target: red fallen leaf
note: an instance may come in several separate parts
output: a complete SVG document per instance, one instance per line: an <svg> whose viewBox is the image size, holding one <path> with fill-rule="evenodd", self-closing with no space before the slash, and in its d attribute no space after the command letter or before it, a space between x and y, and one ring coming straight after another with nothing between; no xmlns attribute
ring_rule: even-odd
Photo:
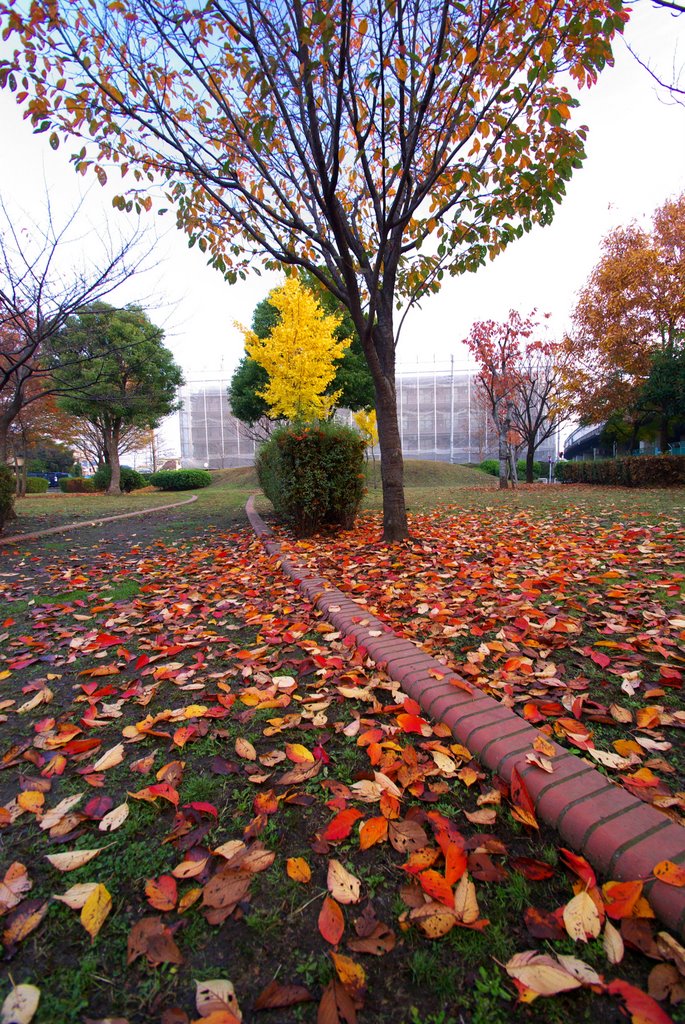
<svg viewBox="0 0 685 1024"><path fill-rule="evenodd" d="M339 812L326 827L321 835L322 839L327 842L339 842L348 837L354 824L359 818L363 817L362 812L355 808L348 808Z"/></svg>
<svg viewBox="0 0 685 1024"><path fill-rule="evenodd" d="M685 886L685 869L668 860L664 860L655 865L653 869L654 876L664 883L677 887L681 887Z"/></svg>
<svg viewBox="0 0 685 1024"><path fill-rule="evenodd" d="M512 868L522 874L526 879L535 881L548 879L554 876L554 869L548 863L532 858L521 856L509 859L509 863Z"/></svg>
<svg viewBox="0 0 685 1024"><path fill-rule="evenodd" d="M550 912L533 907L528 907L524 912L524 921L527 928L532 937L540 939L561 940L567 938L567 933L563 923L563 908L559 908L555 911Z"/></svg>
<svg viewBox="0 0 685 1024"><path fill-rule="evenodd" d="M88 647L97 646L101 648L107 648L113 646L119 646L122 642L122 638L113 635L102 633L98 634L93 643Z"/></svg>
<svg viewBox="0 0 685 1024"><path fill-rule="evenodd" d="M494 863L488 853L484 852L474 852L468 855L467 867L473 878L478 881L491 882L504 882L509 876L507 871L502 867ZM446 877L449 877L446 871Z"/></svg>
<svg viewBox="0 0 685 1024"><path fill-rule="evenodd" d="M663 1011L659 1005L652 997L621 979L615 979L607 985L605 990L608 994L617 996L623 1000L626 1008L631 1015L636 1024L673 1024L671 1017Z"/></svg>
<svg viewBox="0 0 685 1024"><path fill-rule="evenodd" d="M559 851L562 861L579 877L588 888L592 888L596 886L597 882L594 870L584 857L580 856L565 848L560 848Z"/></svg>
<svg viewBox="0 0 685 1024"><path fill-rule="evenodd" d="M177 790L166 783L158 783L147 787L135 793L127 792L131 798L149 802L153 802L158 798L162 798L168 801L177 807L179 802L179 796Z"/></svg>
<svg viewBox="0 0 685 1024"><path fill-rule="evenodd" d="M183 958L174 940L171 930L163 923L161 917L144 917L134 925L128 937L127 950L127 964L131 965L139 956L145 956L151 966L157 966L162 963L170 963L179 964L183 963Z"/></svg>
<svg viewBox="0 0 685 1024"><path fill-rule="evenodd" d="M207 802L195 801L182 805L182 809L190 809L202 813L208 814L214 817L215 819L218 818L218 813L217 809L214 805Z"/></svg>
<svg viewBox="0 0 685 1024"><path fill-rule="evenodd" d="M517 768L515 766L512 770L510 782L510 790L512 803L519 806L530 814L535 816L535 805Z"/></svg>
<svg viewBox="0 0 685 1024"><path fill-rule="evenodd" d="M602 668L607 668L611 663L611 659L606 655L596 651L592 651L590 655L591 660Z"/></svg>
<svg viewBox="0 0 685 1024"><path fill-rule="evenodd" d="M432 732L432 728L426 720L415 715L403 714L396 715L396 720L400 728L404 733L424 735L424 729L430 729Z"/></svg>
<svg viewBox="0 0 685 1024"><path fill-rule="evenodd" d="M146 881L145 888L145 893L149 903L155 909L162 911L170 911L174 909L177 903L178 895L176 879L170 875L163 875L156 879L153 878Z"/></svg>
<svg viewBox="0 0 685 1024"><path fill-rule="evenodd" d="M607 916L615 920L630 917L636 905L642 894L643 886L642 881L615 882L610 881L601 887Z"/></svg>
<svg viewBox="0 0 685 1024"><path fill-rule="evenodd" d="M435 870L429 869L418 874L417 877L424 891L435 900L453 909L454 907L454 893L451 886L441 874Z"/></svg>
<svg viewBox="0 0 685 1024"><path fill-rule="evenodd" d="M411 715L419 716L421 713L421 707L418 702L409 697L406 697L403 704L404 711Z"/></svg>
<svg viewBox="0 0 685 1024"><path fill-rule="evenodd" d="M265 1010L289 1007L300 1003L313 1001L314 997L303 985L283 985L274 980L261 991L254 1004L254 1010Z"/></svg>
<svg viewBox="0 0 685 1024"><path fill-rule="evenodd" d="M335 946L337 946L341 939L344 931L344 919L342 911L340 907L336 901L327 895L324 899L318 918L318 928L320 933L325 940Z"/></svg>
<svg viewBox="0 0 685 1024"><path fill-rule="evenodd" d="M82 813L87 817L93 820L100 820L111 810L114 805L112 798L108 796L93 797L83 808Z"/></svg>
<svg viewBox="0 0 685 1024"><path fill-rule="evenodd" d="M460 879L466 873L468 862L468 855L462 844L451 841L446 842L448 843L441 844L445 860L445 878L450 886Z"/></svg>

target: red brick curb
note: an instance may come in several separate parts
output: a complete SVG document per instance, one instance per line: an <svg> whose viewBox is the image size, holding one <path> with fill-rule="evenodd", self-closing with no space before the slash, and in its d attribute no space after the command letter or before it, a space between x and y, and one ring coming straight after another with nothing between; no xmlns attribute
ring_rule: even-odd
<svg viewBox="0 0 685 1024"><path fill-rule="evenodd" d="M150 508L117 515L99 518L85 522L54 527L26 534L15 535L6 537L0 537L0 545L19 544L26 540L31 540L49 535L96 526L106 523L179 507L192 503L198 499L196 494L187 499L162 506L154 506Z"/></svg>
<svg viewBox="0 0 685 1024"><path fill-rule="evenodd" d="M654 865L665 858L685 865L685 829L651 806L640 801L579 757L557 745L552 775L527 762L525 756L540 733L510 709L458 677L410 641L396 636L387 626L332 585L282 554L281 546L255 510L253 496L246 503L247 518L268 553L276 558L281 569L296 582L301 592L323 611L334 627L351 637L415 699L427 715L448 724L456 740L466 746L488 767L509 783L514 766L522 777L541 820L556 829L565 843L585 856L596 869L612 880L650 879ZM685 938L685 889L650 880L644 886L656 915L671 929Z"/></svg>

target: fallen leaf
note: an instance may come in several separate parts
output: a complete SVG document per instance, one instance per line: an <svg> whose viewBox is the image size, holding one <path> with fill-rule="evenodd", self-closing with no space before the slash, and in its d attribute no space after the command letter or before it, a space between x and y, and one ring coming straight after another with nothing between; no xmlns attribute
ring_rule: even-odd
<svg viewBox="0 0 685 1024"><path fill-rule="evenodd" d="M305 986L291 984L283 985L273 980L262 991L254 1002L254 1010L282 1009L305 1002L313 1001L314 998Z"/></svg>
<svg viewBox="0 0 685 1024"><path fill-rule="evenodd" d="M624 955L624 944L623 939L619 931L613 926L609 920L606 919L603 938L603 944L605 952L610 963L615 964L620 963Z"/></svg>
<svg viewBox="0 0 685 1024"><path fill-rule="evenodd" d="M83 926L93 939L98 934L112 907L112 898L104 885L98 884L88 897L82 908L80 919Z"/></svg>
<svg viewBox="0 0 685 1024"><path fill-rule="evenodd" d="M577 941L587 942L589 938L595 938L599 936L601 927L600 917L595 903L586 891L581 891L566 904L563 911L563 919L567 932L571 938Z"/></svg>
<svg viewBox="0 0 685 1024"><path fill-rule="evenodd" d="M295 881L303 883L308 883L311 879L311 869L305 858L288 858L286 865L286 870L288 877Z"/></svg>
<svg viewBox="0 0 685 1024"><path fill-rule="evenodd" d="M80 868L97 856L102 848L96 848L92 849L80 850L50 855L46 855L46 858L54 868L62 872L68 872Z"/></svg>
<svg viewBox="0 0 685 1024"><path fill-rule="evenodd" d="M669 885L679 887L685 886L685 869L668 860L664 860L655 865L652 871L653 875L661 881Z"/></svg>
<svg viewBox="0 0 685 1024"><path fill-rule="evenodd" d="M337 860L331 859L328 866L327 887L332 896L338 903L347 904L357 903L360 898L360 881L353 875Z"/></svg>
<svg viewBox="0 0 685 1024"><path fill-rule="evenodd" d="M324 899L318 918L318 929L323 938L332 945L337 946L341 939L344 932L344 919L341 908L335 900L327 896Z"/></svg>
<svg viewBox="0 0 685 1024"><path fill-rule="evenodd" d="M514 978L527 988L540 995L547 996L554 995L580 987L582 982L551 956L533 951L527 951L515 955L505 965L505 969L510 977Z"/></svg>
<svg viewBox="0 0 685 1024"><path fill-rule="evenodd" d="M145 956L150 966L157 966L162 963L168 963L179 964L183 963L183 958L174 940L170 929L164 925L160 917L145 917L138 921L133 927L128 937L127 948L127 964L131 965L139 956Z"/></svg>
<svg viewBox="0 0 685 1024"><path fill-rule="evenodd" d="M233 984L227 980L218 979L200 982L196 981L196 1008L202 1018L209 1018L211 1014L227 1010L237 1022L242 1020L242 1014L237 1001Z"/></svg>
<svg viewBox="0 0 685 1024"><path fill-rule="evenodd" d="M119 828L125 822L129 815L129 807L128 803L122 803L103 816L98 825L99 831L113 831Z"/></svg>
<svg viewBox="0 0 685 1024"><path fill-rule="evenodd" d="M29 1024L33 1018L39 1005L41 993L36 986L29 984L20 984L13 987L4 999L0 1013L0 1024Z"/></svg>

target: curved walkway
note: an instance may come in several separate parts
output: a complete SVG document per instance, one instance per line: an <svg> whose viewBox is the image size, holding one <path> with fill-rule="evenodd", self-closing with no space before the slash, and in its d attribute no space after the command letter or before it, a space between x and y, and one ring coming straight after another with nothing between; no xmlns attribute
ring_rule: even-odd
<svg viewBox="0 0 685 1024"><path fill-rule="evenodd" d="M98 518L88 521L63 525L29 533L17 534L6 537L0 537L0 545L9 544L15 544L49 535L91 527L114 521L140 516L160 511L165 511L192 503L197 500L197 495L193 495L189 498L162 506L153 506L149 508L112 516Z"/></svg>
<svg viewBox="0 0 685 1024"><path fill-rule="evenodd" d="M509 783L515 767L534 803L537 815L557 831L565 843L584 855L593 866L608 878L619 881L650 878L654 865L665 858L685 865L685 828L614 783L581 758L555 743L554 771L551 775L525 760L540 732L508 708L457 676L410 641L396 636L389 627L331 584L282 554L280 545L256 511L252 496L245 505L249 521L268 553L278 558L279 565L311 602L323 611L334 627L349 636L413 698L430 717L447 723L457 741L465 745L488 767ZM654 880L646 882L644 890L657 916L674 931L685 938L685 888L676 888Z"/></svg>

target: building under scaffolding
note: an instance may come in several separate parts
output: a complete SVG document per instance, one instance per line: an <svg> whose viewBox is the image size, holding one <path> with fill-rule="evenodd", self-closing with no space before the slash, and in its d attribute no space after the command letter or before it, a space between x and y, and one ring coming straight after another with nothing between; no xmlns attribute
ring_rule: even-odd
<svg viewBox="0 0 685 1024"><path fill-rule="evenodd" d="M404 458L479 464L484 458L497 457L497 438L493 422L487 411L475 382L476 370L454 368L454 360L445 363L417 364L413 368L400 367L396 379L398 415ZM180 392L182 406L180 415L182 465L189 467L225 468L252 464L257 444L249 429L233 417L227 399L229 378L190 381ZM559 439L556 433L536 451L536 458L545 461L559 452Z"/></svg>

